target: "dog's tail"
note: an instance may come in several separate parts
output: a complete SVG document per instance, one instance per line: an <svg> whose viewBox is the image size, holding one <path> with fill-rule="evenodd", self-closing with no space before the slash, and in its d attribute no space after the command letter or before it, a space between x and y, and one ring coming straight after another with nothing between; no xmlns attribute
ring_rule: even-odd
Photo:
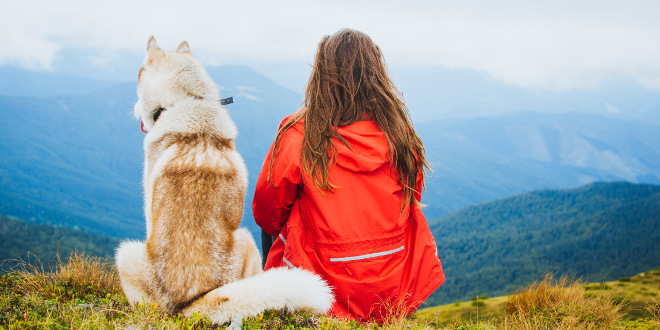
<svg viewBox="0 0 660 330"><path fill-rule="evenodd" d="M303 270L283 268L275 268L248 278L227 284L206 294L182 310L183 314L189 316L195 313L206 314L215 324L222 324L231 321L232 325L241 324L244 317L257 315L271 309L283 309L294 310L303 309L318 313L325 313L330 309L334 299L331 288L320 276Z"/></svg>

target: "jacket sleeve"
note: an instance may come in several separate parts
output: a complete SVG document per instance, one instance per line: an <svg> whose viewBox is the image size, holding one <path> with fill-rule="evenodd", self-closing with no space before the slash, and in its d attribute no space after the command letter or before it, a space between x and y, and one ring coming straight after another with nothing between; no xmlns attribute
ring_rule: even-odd
<svg viewBox="0 0 660 330"><path fill-rule="evenodd" d="M272 185L268 177L273 147L272 145L267 154L257 181L252 206L253 214L255 221L260 227L273 236L277 236L287 221L294 203L298 196L299 188L302 182L300 163L300 149L302 141L302 135L292 127L282 135L279 146L272 169Z"/></svg>

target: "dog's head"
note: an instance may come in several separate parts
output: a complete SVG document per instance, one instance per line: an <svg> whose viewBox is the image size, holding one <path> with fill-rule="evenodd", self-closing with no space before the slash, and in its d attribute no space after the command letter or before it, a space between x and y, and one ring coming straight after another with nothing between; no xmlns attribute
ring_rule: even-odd
<svg viewBox="0 0 660 330"><path fill-rule="evenodd" d="M182 100L191 97L202 99L219 99L219 93L213 81L194 57L186 41L182 41L175 52L165 52L158 46L153 36L149 39L143 65L138 74L138 86L137 90L138 100L134 107L134 116L142 121L143 131L151 130L163 111Z"/></svg>

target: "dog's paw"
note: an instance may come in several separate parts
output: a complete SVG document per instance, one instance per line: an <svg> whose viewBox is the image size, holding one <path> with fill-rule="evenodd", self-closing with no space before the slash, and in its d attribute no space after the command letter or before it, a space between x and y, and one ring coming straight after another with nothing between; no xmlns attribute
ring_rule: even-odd
<svg viewBox="0 0 660 330"><path fill-rule="evenodd" d="M242 319L238 320L232 320L228 327L226 328L229 330L240 330L242 326Z"/></svg>

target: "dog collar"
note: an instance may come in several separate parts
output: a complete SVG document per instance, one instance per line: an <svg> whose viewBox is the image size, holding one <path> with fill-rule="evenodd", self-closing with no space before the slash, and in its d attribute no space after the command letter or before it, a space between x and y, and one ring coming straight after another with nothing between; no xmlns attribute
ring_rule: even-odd
<svg viewBox="0 0 660 330"><path fill-rule="evenodd" d="M233 97L230 97L222 99L219 100L221 105L225 105L232 104L233 102ZM161 112L165 110L164 108L160 108L154 116L154 123L156 122L161 113ZM141 120L141 130L143 133L147 133L147 132L144 127L144 124Z"/></svg>

